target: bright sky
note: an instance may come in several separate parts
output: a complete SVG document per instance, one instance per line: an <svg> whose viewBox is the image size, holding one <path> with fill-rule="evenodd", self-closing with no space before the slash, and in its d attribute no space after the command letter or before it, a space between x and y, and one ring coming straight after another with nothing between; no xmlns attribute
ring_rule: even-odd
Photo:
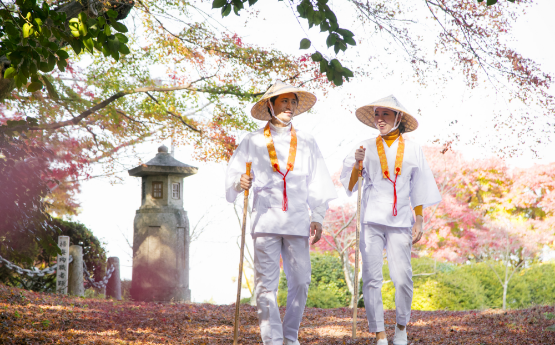
<svg viewBox="0 0 555 345"><path fill-rule="evenodd" d="M426 144L452 130L448 123L459 120L455 130L460 134L463 142L475 135L492 129L491 110L505 107L505 101L496 97L491 89L483 89L472 92L461 86L459 76L453 76L453 83L446 88L436 89L433 85L425 89L395 73L385 78L378 69L372 79L357 78L341 87L331 90L326 97L319 94L319 101L313 111L294 119L296 128L309 131L314 135L332 173L339 169L342 160L357 142L376 135L375 131L363 125L355 118L353 109L393 93L408 110L415 114L419 108L422 115L417 117L420 127L411 137L422 144ZM203 234L191 247L190 281L193 301L198 302L209 300L222 304L234 303L237 285L232 279L237 276L239 251L236 243L240 230L232 205L224 200L224 185L225 165L192 161L190 148L178 147L175 156L178 160L199 167L199 173L184 180L184 207L189 215L191 229L200 222L199 227L205 226ZM83 183L80 197L81 213L74 219L83 223L99 238L106 242L109 256L118 256L122 265L122 278L131 280L132 252L125 239L132 242L135 211L140 205L140 180L122 173L123 183L114 185L107 179L97 178ZM244 41L262 46L270 46L292 54L299 54L298 45L303 33L286 2L267 1L256 4L261 14L245 23L243 18L222 21L230 31L238 32ZM555 47L547 42L554 42L555 24L551 17L555 10L555 2L542 1L524 15L515 26L514 35L517 49L543 66L546 71L555 73ZM544 163L555 160L554 147L553 143L539 151L543 158L539 160L527 155L511 158L509 162L516 166ZM469 157L482 157L492 155L480 145L468 146L457 147ZM153 158L160 143L146 143L138 147L143 162ZM339 1L333 1L341 25L351 29L358 35L366 34L349 24L349 14L338 8ZM308 31L309 37L321 47L325 38L313 30ZM350 50L360 49L360 55L371 54L371 46L358 46ZM403 65L392 61L387 69L403 71ZM250 235L246 243L250 245Z"/></svg>

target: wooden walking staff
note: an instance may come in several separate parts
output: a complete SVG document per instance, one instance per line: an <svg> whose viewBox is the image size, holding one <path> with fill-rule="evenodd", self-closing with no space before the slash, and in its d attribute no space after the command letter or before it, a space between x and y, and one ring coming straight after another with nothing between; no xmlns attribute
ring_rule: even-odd
<svg viewBox="0 0 555 345"><path fill-rule="evenodd" d="M356 338L357 320L358 293L359 282L358 281L359 259L360 238L361 224L361 215L360 217L361 209L362 183L362 178L363 162L359 160L358 179L358 193L357 202L356 225L356 240L355 247L356 245L355 258L354 283L354 292L353 315L352 338ZM359 147L363 150L363 145Z"/></svg>
<svg viewBox="0 0 555 345"><path fill-rule="evenodd" d="M239 268L237 293L235 313L234 328L234 340L233 345L237 345L238 343L239 310L241 294L242 282L243 269L244 249L245 243L246 221L248 210L248 199L249 191L247 188L244 192L244 207L242 227ZM250 177L251 168L252 162L246 162L246 174Z"/></svg>

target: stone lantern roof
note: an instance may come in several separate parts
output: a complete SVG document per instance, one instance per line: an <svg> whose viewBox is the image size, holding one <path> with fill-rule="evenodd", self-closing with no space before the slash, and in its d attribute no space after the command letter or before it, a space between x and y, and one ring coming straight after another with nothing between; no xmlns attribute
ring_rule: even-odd
<svg viewBox="0 0 555 345"><path fill-rule="evenodd" d="M191 176L198 172L198 168L193 166L188 165L177 160L168 153L168 149L164 144L158 148L158 152L155 157L146 163L127 171L131 177L132 176L139 177L151 175L177 175L183 177Z"/></svg>

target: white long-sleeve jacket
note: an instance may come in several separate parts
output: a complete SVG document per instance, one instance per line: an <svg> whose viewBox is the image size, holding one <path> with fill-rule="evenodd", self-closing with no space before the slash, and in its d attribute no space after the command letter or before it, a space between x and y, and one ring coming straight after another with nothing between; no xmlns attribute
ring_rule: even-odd
<svg viewBox="0 0 555 345"><path fill-rule="evenodd" d="M353 191L349 191L348 187L352 170L356 162L354 154L356 149L362 146L366 149L363 164L363 190L361 216L363 223L373 223L396 227L409 227L414 224L413 207L421 205L425 208L439 203L442 199L432 172L427 163L421 147L415 142L405 139L405 147L401 174L397 179L397 216L392 215L394 197L393 184L387 179L383 177L375 137L361 142L352 149L344 160L340 178L348 196L358 190L358 183L353 187ZM395 162L398 145L398 138L389 148L384 140L384 148L387 159L389 171L394 171ZM394 180L394 175L390 178Z"/></svg>
<svg viewBox="0 0 555 345"><path fill-rule="evenodd" d="M246 172L246 162L252 162L251 174L254 178L252 190L253 195L252 234L275 234L305 236L309 236L310 221L322 223L330 201L338 197L324 160L315 140L311 135L301 130L296 129L297 139L297 150L294 169L288 173L286 178L288 202L288 211L282 211L283 193L283 177L277 172L273 172L264 135L264 129L260 129L247 135L242 141L230 160L226 173L226 198L228 202L234 202L238 194L242 192L239 184L240 176ZM278 128L271 125L271 132L281 172L285 173L288 159L291 136L290 127ZM308 206L313 214L310 218Z"/></svg>

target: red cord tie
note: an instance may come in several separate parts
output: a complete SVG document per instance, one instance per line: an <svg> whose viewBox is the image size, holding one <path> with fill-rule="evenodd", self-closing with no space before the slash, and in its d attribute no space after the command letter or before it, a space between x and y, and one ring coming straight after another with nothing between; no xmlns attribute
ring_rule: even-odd
<svg viewBox="0 0 555 345"><path fill-rule="evenodd" d="M395 181L391 180L390 176L389 178L389 173L390 172L386 171L384 173L388 179L388 180L392 182L394 189L394 200L392 214L393 216L397 216L397 199L396 186L396 182L400 169L401 168L396 167Z"/></svg>
<svg viewBox="0 0 555 345"><path fill-rule="evenodd" d="M277 172L283 176L283 185L284 183L283 192L283 198L282 209L283 211L287 211L288 209L288 201L286 187L286 177L290 170L289 171L289 167L284 175L279 169L279 165L278 164L274 164L274 166Z"/></svg>

